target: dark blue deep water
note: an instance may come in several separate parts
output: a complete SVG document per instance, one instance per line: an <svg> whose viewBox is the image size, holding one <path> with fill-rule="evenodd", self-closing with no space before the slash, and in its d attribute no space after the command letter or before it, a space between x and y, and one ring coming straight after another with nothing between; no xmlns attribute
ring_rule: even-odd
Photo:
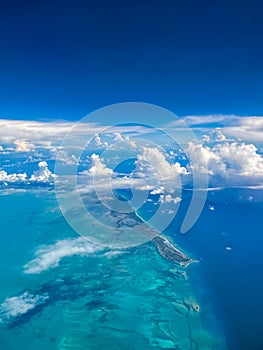
<svg viewBox="0 0 263 350"><path fill-rule="evenodd" d="M205 283L208 291L207 299L213 306L215 312L218 316L228 340L229 349L243 350L250 349L258 350L263 349L263 336L262 332L263 316L263 282L262 278L263 264L263 190L233 188L209 192L207 202L202 213L194 227L185 235L176 234L176 241L180 246L193 254L200 261L201 273L201 283ZM174 235L180 222L180 214L167 231L167 234ZM197 294L200 287L197 276L195 286Z"/></svg>

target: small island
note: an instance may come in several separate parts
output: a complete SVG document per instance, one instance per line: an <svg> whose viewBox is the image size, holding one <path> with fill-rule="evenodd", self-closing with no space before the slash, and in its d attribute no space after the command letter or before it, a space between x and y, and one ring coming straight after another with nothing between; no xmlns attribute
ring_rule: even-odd
<svg viewBox="0 0 263 350"><path fill-rule="evenodd" d="M170 243L168 239L163 236L159 234L159 235L153 238L152 240L153 242L156 246L161 255L168 260L172 260L175 261L182 266L186 267L197 260L193 260L190 258L177 248L171 243Z"/></svg>

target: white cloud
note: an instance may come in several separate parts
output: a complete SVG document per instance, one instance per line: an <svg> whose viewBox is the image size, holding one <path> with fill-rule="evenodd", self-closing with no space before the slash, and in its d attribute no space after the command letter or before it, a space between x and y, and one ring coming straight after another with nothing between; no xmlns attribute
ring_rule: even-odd
<svg viewBox="0 0 263 350"><path fill-rule="evenodd" d="M108 168L104 162L103 158L100 158L98 154L94 154L90 157L91 163L90 168L79 173L78 189L80 193L87 193L92 192L95 190L100 192L100 196L105 196L112 195L112 190L115 189L133 188L143 190L148 190L154 188L146 184L143 180L130 176L126 176L118 177L119 174L114 172L111 168Z"/></svg>
<svg viewBox="0 0 263 350"><path fill-rule="evenodd" d="M168 195L160 195L159 200L160 203L172 203L176 204L180 203L182 199L178 196L174 198L173 198L171 194L166 194Z"/></svg>
<svg viewBox="0 0 263 350"><path fill-rule="evenodd" d="M263 116L247 116L225 115L208 115L204 116L186 116L182 118L189 126L195 129L198 127L203 129L207 131L211 130L210 124L215 124L220 125L220 129L224 136L234 137L236 139L240 141L255 142L263 143Z"/></svg>
<svg viewBox="0 0 263 350"><path fill-rule="evenodd" d="M29 292L24 292L22 295L8 298L0 305L0 322L2 321L8 320L11 318L20 316L32 310L37 306L45 303L45 301L49 298L47 294L41 295L34 295Z"/></svg>
<svg viewBox="0 0 263 350"><path fill-rule="evenodd" d="M202 125L204 124L209 125L207 124L223 123L228 122L236 120L237 117L234 115L230 115L214 114L216 115L211 114L209 115L196 115L184 116L183 119L189 126Z"/></svg>
<svg viewBox="0 0 263 350"><path fill-rule="evenodd" d="M110 251L109 251L103 254L103 256L104 256L109 259L113 258L117 256L123 255L126 252L123 250L112 250Z"/></svg>
<svg viewBox="0 0 263 350"><path fill-rule="evenodd" d="M217 174L224 175L226 174L226 166L223 161L218 154L217 154L210 148L199 143L190 142L187 151L191 163L190 168L195 171L196 170L203 174L207 172L211 175Z"/></svg>
<svg viewBox="0 0 263 350"><path fill-rule="evenodd" d="M55 176L48 168L48 165L46 161L42 161L38 163L38 170L34 171L34 172L30 178L29 180L31 181L42 182L52 182Z"/></svg>
<svg viewBox="0 0 263 350"><path fill-rule="evenodd" d="M71 165L78 164L78 159L74 154L70 154L64 150L58 149L55 147L54 147L50 150L50 154L52 158L53 156L56 160L57 161L61 162L66 165Z"/></svg>
<svg viewBox="0 0 263 350"><path fill-rule="evenodd" d="M29 262L24 266L24 274L38 274L51 268L57 267L62 259L66 257L72 256L78 254L93 254L99 251L103 250L103 248L90 242L83 237L81 237L74 239L66 239L57 241L55 244L40 247L35 254L35 258Z"/></svg>
<svg viewBox="0 0 263 350"><path fill-rule="evenodd" d="M258 177L263 178L263 157L257 153L257 149L255 145L242 143L241 144L235 143L225 143L215 147L214 150L227 164L228 170L228 175L256 178Z"/></svg>
<svg viewBox="0 0 263 350"><path fill-rule="evenodd" d="M223 133L221 128L215 128L217 129L213 129L212 132L213 137L215 141L221 141L221 142L226 140L226 136Z"/></svg>
<svg viewBox="0 0 263 350"><path fill-rule="evenodd" d="M0 170L0 182L25 182L27 179L27 174L25 173L15 173L9 174L5 171L4 170Z"/></svg>
<svg viewBox="0 0 263 350"><path fill-rule="evenodd" d="M155 195L159 194L163 194L164 190L164 187L162 186L159 187L151 191L150 194Z"/></svg>
<svg viewBox="0 0 263 350"><path fill-rule="evenodd" d="M114 133L114 141L124 141L124 139L121 134L122 133Z"/></svg>
<svg viewBox="0 0 263 350"><path fill-rule="evenodd" d="M215 128L208 132L208 134L206 134L202 135L202 142L206 144L215 143L231 141L227 139L224 133L222 128Z"/></svg>
<svg viewBox="0 0 263 350"><path fill-rule="evenodd" d="M132 140L131 140L129 137L127 141L129 142L129 146L132 148L136 148L137 147L136 142Z"/></svg>
<svg viewBox="0 0 263 350"><path fill-rule="evenodd" d="M150 194L160 194L164 192L172 193L176 184L178 184L178 176L188 174L186 168L181 166L178 162L172 164L167 161L163 153L158 148L150 148L142 147L142 153L137 155L136 169L126 176L119 177L118 173L114 173L112 169L108 168L104 162L103 158L100 158L99 155L93 154L91 157L91 165L89 169L82 172L80 175L88 175L87 179L83 178L84 186L84 191L95 185L96 189L102 190L104 188L105 190L117 188L132 188L143 191L151 191ZM96 180L94 184L88 179L93 177L94 175ZM167 186L163 186L165 182Z"/></svg>
<svg viewBox="0 0 263 350"><path fill-rule="evenodd" d="M38 163L38 170L34 171L34 172L30 178L29 179L27 173L13 173L9 174L4 170L0 170L0 182L13 183L15 182L20 183L32 181L33 182L44 182L42 183L48 182L52 182L54 179L55 175L48 169L48 164L44 161L42 161Z"/></svg>
<svg viewBox="0 0 263 350"><path fill-rule="evenodd" d="M16 147L15 150L17 152L27 152L32 151L30 150L35 147L34 146L33 144L28 142L24 140L15 140L14 143Z"/></svg>
<svg viewBox="0 0 263 350"><path fill-rule="evenodd" d="M256 142L263 143L263 116L256 116L254 117L241 117L238 119L238 123L236 125L228 126L224 127L224 133L227 135L234 137L239 140L244 141Z"/></svg>
<svg viewBox="0 0 263 350"><path fill-rule="evenodd" d="M202 141L205 143L209 143L211 140L210 136L205 134L202 136Z"/></svg>
<svg viewBox="0 0 263 350"><path fill-rule="evenodd" d="M91 166L89 170L82 172L82 174L99 177L107 176L111 176L113 174L113 170L107 167L103 159L99 157L100 156L96 154L92 154L90 158L91 162Z"/></svg>
<svg viewBox="0 0 263 350"><path fill-rule="evenodd" d="M187 174L186 168L181 166L178 162L171 164L167 161L163 153L157 148L149 148L143 147L143 153L137 156L138 160L136 162L136 168L133 174L142 174L143 178L149 176L158 177L163 180L170 179L176 179L179 175L183 175Z"/></svg>
<svg viewBox="0 0 263 350"><path fill-rule="evenodd" d="M101 140L100 136L99 136L97 133L94 137L95 144L98 146L101 146L103 143Z"/></svg>
<svg viewBox="0 0 263 350"><path fill-rule="evenodd" d="M192 164L193 171L196 169L201 172L204 172L207 165L208 172L210 176L210 181L213 185L213 181L221 181L221 185L253 185L257 184L259 185L263 183L263 157L258 153L255 145L242 143L233 142L231 143L227 142L225 143L220 143L212 148L203 145L191 143L188 150Z"/></svg>
<svg viewBox="0 0 263 350"><path fill-rule="evenodd" d="M130 139L129 135L124 135L120 132L114 132L113 135L113 141L115 142L119 142L117 143L123 142L126 147L127 143L131 148L135 148L137 147L135 141Z"/></svg>
<svg viewBox="0 0 263 350"><path fill-rule="evenodd" d="M65 136L72 128L74 124L73 122L57 121L50 122L46 122L11 120L6 120L0 119L0 142L3 144L8 144L13 143L18 140L23 140L29 142L43 142L52 141L58 143L62 141ZM84 135L93 135L99 132L102 128L93 123L79 123L74 130L75 134Z"/></svg>
<svg viewBox="0 0 263 350"><path fill-rule="evenodd" d="M95 137L94 135L93 141L96 147L99 148L107 148L108 146L108 142L102 140L101 136L99 134L95 134Z"/></svg>
<svg viewBox="0 0 263 350"><path fill-rule="evenodd" d="M130 174L124 178L118 178L114 172L106 165L104 159L93 153L91 168L83 173L101 178L101 186L105 186L102 180L104 176L113 177L113 186L134 186L138 189L156 191L163 185L162 181L174 183L179 180L186 181L191 178L187 175L193 170L204 172L207 165L212 184L217 179L216 185L224 186L232 184L253 185L262 184L262 157L253 143L263 143L263 116L245 117L230 115L210 115L206 116L186 116L181 118L196 130L200 128L201 132L198 137L203 138L205 145L199 145L190 143L188 149L191 160L191 166L182 166L174 154L170 153L175 159L175 163L171 162L171 157L165 155L161 148L155 147L146 147L138 148L138 159L136 163L136 169ZM0 143L4 145L4 151L11 150L17 152L34 152L41 147L48 150L51 157L56 156L58 160L67 165L77 164L78 160L69 150L57 149L56 145L60 143L73 126L74 122L48 122L0 120ZM132 137L148 132L152 134L152 130L138 126L130 127L111 127L108 133L101 133L106 128L90 123L78 123L72 135L73 142L76 135L81 135L88 138L93 137L95 145L100 148L110 146L104 141L104 137L125 143L123 150L137 147ZM40 161L38 170L29 178L25 172L20 172L9 174L4 167L0 172L0 182L17 182L34 181L49 182L53 180L54 176L49 169L45 161L40 162L43 158L47 159L47 152L31 154ZM180 120L174 123L175 127L180 124ZM235 142L229 142L231 138L235 138ZM3 154L3 147L0 145L1 154ZM77 147L72 141L72 147ZM164 192L168 190L166 185ZM209 124L213 125L212 129Z"/></svg>
<svg viewBox="0 0 263 350"><path fill-rule="evenodd" d="M225 249L227 251L231 251L232 249L232 247L228 246L226 246Z"/></svg>
<svg viewBox="0 0 263 350"><path fill-rule="evenodd" d="M70 131L71 133L70 137L74 140L74 139L78 140L78 137L84 137L87 141L95 136L95 142L102 142L100 135L100 132L105 132L105 128L110 128L110 132L108 134L112 135L114 134L129 133L133 135L140 135L152 132L151 129L139 125L131 127L129 126L115 126L113 127L109 125L100 126L95 123L91 123L81 122L77 123L68 121L59 121L43 122L23 120L10 120L0 119L0 143L4 145L7 144L14 144L15 141L20 140L31 143L32 142L35 146L40 145L45 146L44 143L49 143L48 147L59 144Z"/></svg>
<svg viewBox="0 0 263 350"><path fill-rule="evenodd" d="M150 185L149 185L145 184L147 185L143 185L137 189L140 189L142 191L149 191L153 190L154 192L154 186Z"/></svg>
<svg viewBox="0 0 263 350"><path fill-rule="evenodd" d="M99 133L106 129L94 123L79 123L75 126L73 131L74 122L66 121L39 122L35 121L8 120L0 119L0 142L2 145L7 144L11 144L23 142L36 145L40 145L50 147L51 143L56 144L60 143L68 132L71 131L73 137L77 135L88 136L94 136L95 142L99 145L103 142ZM221 115L215 115L193 116L185 116L170 125L175 127L180 124L180 120L185 122L192 128L201 127L212 130L209 124L218 124L224 135L233 136L241 140L247 140L263 142L263 116L249 116ZM122 133L128 133L136 135L152 132L152 129L144 128L140 126L127 127L123 126L119 127L111 127L109 134L114 135L115 139L124 140L130 139L128 135L123 136ZM30 147L25 145L22 147Z"/></svg>

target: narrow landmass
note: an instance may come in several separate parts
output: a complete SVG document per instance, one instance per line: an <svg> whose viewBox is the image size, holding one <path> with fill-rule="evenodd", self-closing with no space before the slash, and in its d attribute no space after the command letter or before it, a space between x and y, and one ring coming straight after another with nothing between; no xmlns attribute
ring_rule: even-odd
<svg viewBox="0 0 263 350"><path fill-rule="evenodd" d="M153 238L152 240L153 242L156 246L159 252L165 259L175 261L182 266L186 267L190 264L197 261L192 259L185 254L177 248L171 243L170 243L168 239L163 236L159 234L159 235Z"/></svg>

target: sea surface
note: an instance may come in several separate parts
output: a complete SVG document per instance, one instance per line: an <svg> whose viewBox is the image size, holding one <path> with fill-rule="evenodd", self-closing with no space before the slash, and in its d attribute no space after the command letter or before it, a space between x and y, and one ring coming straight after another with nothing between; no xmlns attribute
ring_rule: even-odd
<svg viewBox="0 0 263 350"><path fill-rule="evenodd" d="M191 230L182 236L180 226L190 199L190 194L186 191L180 209L173 222L163 234L174 244L190 257L199 261L185 268L163 257L151 242L131 248L111 250L103 247L99 247L77 235L66 222L59 209L53 188L11 189L1 191L0 276L0 350L89 349L145 349L178 349L263 350L262 326L263 322L263 285L262 281L263 259L262 249L263 243L262 215L263 211L263 191L259 189L249 189L235 188L210 190L203 212ZM147 218L149 208L146 206L140 216Z"/></svg>

